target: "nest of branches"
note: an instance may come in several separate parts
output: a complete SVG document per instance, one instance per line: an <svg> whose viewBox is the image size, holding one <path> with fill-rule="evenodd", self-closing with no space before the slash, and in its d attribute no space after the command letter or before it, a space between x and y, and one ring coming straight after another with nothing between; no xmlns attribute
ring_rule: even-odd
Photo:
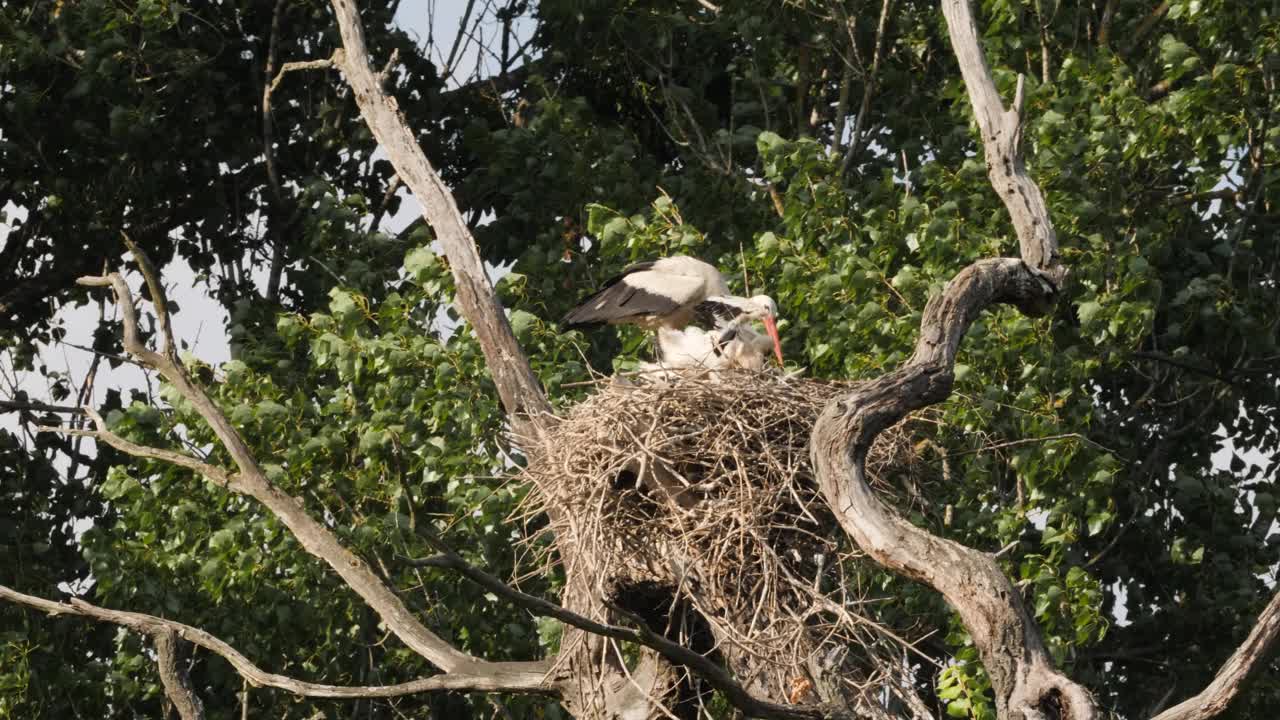
<svg viewBox="0 0 1280 720"><path fill-rule="evenodd" d="M573 543L575 567L565 567L569 585L602 595L595 620L617 620L622 614L699 651L719 654L743 684L761 694L794 702L828 701L866 695L902 683L904 639L871 619L870 580L875 572L845 537L816 486L807 448L813 424L827 402L856 385L747 373L691 376L656 383L601 382L599 390L569 411L553 430L548 453L525 472L538 491L533 496L559 542ZM881 434L866 463L870 481L893 502L907 502L929 473L911 440L911 420Z"/></svg>

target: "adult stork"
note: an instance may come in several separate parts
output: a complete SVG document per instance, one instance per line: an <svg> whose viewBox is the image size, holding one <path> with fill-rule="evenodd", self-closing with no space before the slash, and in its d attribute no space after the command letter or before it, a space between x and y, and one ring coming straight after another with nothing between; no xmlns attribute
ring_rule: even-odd
<svg viewBox="0 0 1280 720"><path fill-rule="evenodd" d="M747 298L730 295L726 282L718 270L710 264L685 256L674 256L653 261L637 263L624 268L623 272L607 281L603 287L582 301L562 319L561 326L566 329L590 327L605 324L632 324L652 330L681 330L695 321L704 326L724 332L756 318L763 323L773 343L775 355L781 365L782 357L775 319L776 306L771 298L763 295Z"/></svg>

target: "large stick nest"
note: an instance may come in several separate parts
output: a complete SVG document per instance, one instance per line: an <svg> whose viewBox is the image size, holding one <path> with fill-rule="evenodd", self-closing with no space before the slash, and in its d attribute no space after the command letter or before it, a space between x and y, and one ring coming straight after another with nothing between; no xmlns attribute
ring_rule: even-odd
<svg viewBox="0 0 1280 720"><path fill-rule="evenodd" d="M698 649L719 651L742 682L771 697L831 701L838 694L863 696L874 685L900 683L904 640L870 619L867 582L875 572L846 541L814 482L807 445L814 422L827 402L857 385L747 373L719 373L717 377L690 375L668 382L636 384L612 381L571 409L552 430L547 453L525 471L558 542L574 545L574 567L564 568L571 586L602 595L597 620L618 619L610 606L645 618L651 626ZM905 423L880 434L867 461L868 478L880 491L902 503L926 474ZM837 688L827 683L838 675L845 684Z"/></svg>

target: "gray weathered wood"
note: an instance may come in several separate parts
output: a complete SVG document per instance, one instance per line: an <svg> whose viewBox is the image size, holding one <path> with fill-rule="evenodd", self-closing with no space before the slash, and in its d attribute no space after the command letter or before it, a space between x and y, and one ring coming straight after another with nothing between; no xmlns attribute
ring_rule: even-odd
<svg viewBox="0 0 1280 720"><path fill-rule="evenodd" d="M512 331L481 260L475 242L460 213L452 195L426 157L405 120L394 97L384 92L370 63L358 11L354 0L332 0L345 50L334 58L355 95L356 102L371 132L389 158L398 175L423 206L423 214L445 252L455 281L459 309L478 339L502 401L517 435L527 438L539 438L544 421L553 411Z"/></svg>
<svg viewBox="0 0 1280 720"><path fill-rule="evenodd" d="M1260 615L1251 631L1239 648L1226 661L1209 685L1200 693L1157 715L1153 720L1206 720L1222 713L1239 694L1247 681L1260 668L1265 668L1271 655L1275 651L1280 631L1280 591L1278 591Z"/></svg>
<svg viewBox="0 0 1280 720"><path fill-rule="evenodd" d="M157 655L159 674L167 696L174 706L182 720L202 720L204 716L203 704L195 693L188 673L184 663L189 654L189 646L171 630L155 630L152 635Z"/></svg>
<svg viewBox="0 0 1280 720"><path fill-rule="evenodd" d="M1054 716L1081 720L1098 717L1092 695L1055 669L1038 631L1018 593L990 555L935 536L901 518L876 497L865 479L865 458L876 435L911 412L946 399L952 391L955 356L966 331L981 313L995 304L1012 304L1031 316L1051 310L1068 273L1059 258L1056 236L1041 191L1026 171L1020 151L1023 90L1020 78L1012 108L1004 108L982 52L968 0L943 0L943 11L981 133L991 183L1008 209L1019 240L1021 258L996 258L979 261L961 271L926 307L914 356L903 366L829 405L816 423L810 448L820 487L842 527L869 556L886 567L934 587L956 609L979 650L995 691L998 716L1032 719Z"/></svg>
<svg viewBox="0 0 1280 720"><path fill-rule="evenodd" d="M284 524L307 552L327 563L401 641L442 670L462 676L488 676L504 668L461 652L420 622L392 589L383 583L366 562L347 549L329 529L308 514L303 503L271 484L248 444L202 387L194 383L176 356L162 285L144 254L134 247L134 256L149 285L161 329L164 352L154 352L141 341L132 293L121 275L115 272L103 277L85 277L78 280L81 285L111 288L115 294L124 326L124 349L134 358L158 371L194 408L209 425L239 470L232 473L180 453L137 445L109 432L97 413L86 411L98 426L95 431L69 431L91 435L135 456L157 458L198 471L233 491L255 498ZM530 690L541 688L546 665L531 661L522 679Z"/></svg>
<svg viewBox="0 0 1280 720"><path fill-rule="evenodd" d="M1038 271L1059 290L1066 281L1067 270L1061 263L1056 235L1042 192L1026 170L1021 151L1024 77L1019 75L1012 106L1005 109L980 46L971 6L968 0L944 0L942 6L951 40L970 99L974 116L980 129L989 177L993 187L1007 208L1019 240L1020 257Z"/></svg>
<svg viewBox="0 0 1280 720"><path fill-rule="evenodd" d="M475 674L442 674L394 685L376 686L339 686L307 682L263 670L229 644L205 631L179 622L140 613L102 608L78 599L63 603L28 595L0 585L0 599L39 610L51 615L72 615L115 624L157 638L171 635L176 643L187 642L221 656L243 677L254 686L277 688L299 696L340 699L395 697L437 690L550 692L550 684L546 679L548 666L535 668L529 663L492 663L487 672Z"/></svg>

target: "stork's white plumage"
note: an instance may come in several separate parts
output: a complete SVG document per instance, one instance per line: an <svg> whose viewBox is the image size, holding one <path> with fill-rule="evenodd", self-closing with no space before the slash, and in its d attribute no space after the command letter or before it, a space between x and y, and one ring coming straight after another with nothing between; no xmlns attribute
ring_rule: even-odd
<svg viewBox="0 0 1280 720"><path fill-rule="evenodd" d="M730 336L720 341L719 336L745 328L748 321L757 320L763 322L780 366L783 361L775 320L777 312L774 300L763 295L746 298L730 295L724 278L714 266L687 256L675 256L654 261L632 264L562 318L561 326L568 329L607 324L632 324L659 331L659 350L666 367L693 367L707 364L699 357L713 350L719 353L733 340ZM686 328L692 321L715 331L716 337L691 332L687 337L668 334ZM746 353L747 344L740 343L734 348Z"/></svg>
<svg viewBox="0 0 1280 720"><path fill-rule="evenodd" d="M768 353L773 350L779 359L779 364L782 364L780 352L773 338L759 333L744 324L737 330L736 335L726 342L723 334L719 339L722 357L727 368L757 371L763 370Z"/></svg>
<svg viewBox="0 0 1280 720"><path fill-rule="evenodd" d="M775 319L777 314L776 303L767 295L757 295L750 298L743 298L735 296L717 296L706 299L695 308L695 316L709 325L713 325L722 332L718 342L722 344L728 343L733 332L749 333L749 337L757 338L761 337L748 326L748 321L759 320L764 325L779 365L783 365L783 358Z"/></svg>
<svg viewBox="0 0 1280 720"><path fill-rule="evenodd" d="M606 282L602 288L581 302L562 319L561 325L567 329L586 327L602 324L633 324L652 329L663 327L679 329L690 323L697 305L712 296L728 296L729 292L724 279L716 268L702 261L685 256L674 256L653 261L633 264L624 269L622 273Z"/></svg>
<svg viewBox="0 0 1280 720"><path fill-rule="evenodd" d="M733 328L709 331L693 326L680 330L661 328L656 332L660 360L656 363L640 363L639 370L644 377L669 379L679 373L688 370L708 370L716 378L716 371L733 370L745 370L758 372L764 369L767 356L774 346L772 339L757 332L748 325L740 324Z"/></svg>

